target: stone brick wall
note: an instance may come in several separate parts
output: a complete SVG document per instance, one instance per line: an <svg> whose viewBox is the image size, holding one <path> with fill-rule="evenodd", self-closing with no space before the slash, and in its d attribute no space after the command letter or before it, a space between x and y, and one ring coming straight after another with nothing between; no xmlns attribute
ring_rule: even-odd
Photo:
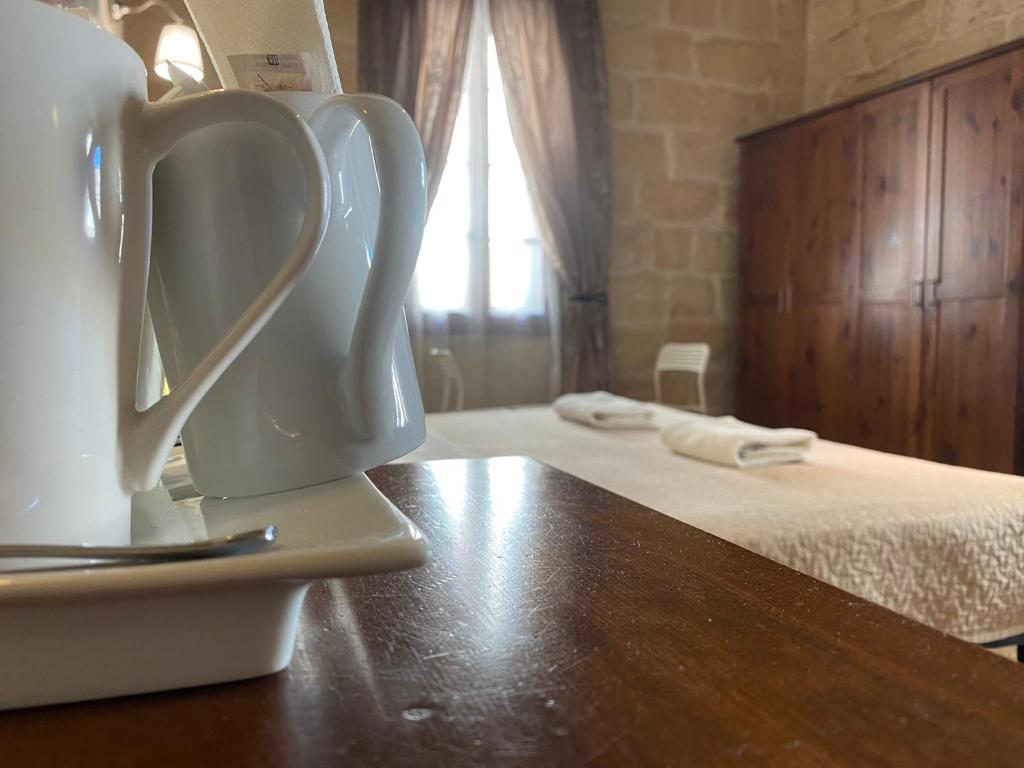
<svg viewBox="0 0 1024 768"><path fill-rule="evenodd" d="M611 88L613 164L616 195L610 297L617 391L637 398L653 397L651 374L657 349L667 341L707 341L713 350L708 376L708 392L711 409L721 413L732 409L736 360L737 220L738 153L733 139L738 135L803 111L806 50L806 0L601 0ZM683 394L667 379L666 398Z"/></svg>
<svg viewBox="0 0 1024 768"><path fill-rule="evenodd" d="M812 109L842 100L1017 38L1024 37L1024 5L1018 0L808 0L808 32L806 108Z"/></svg>

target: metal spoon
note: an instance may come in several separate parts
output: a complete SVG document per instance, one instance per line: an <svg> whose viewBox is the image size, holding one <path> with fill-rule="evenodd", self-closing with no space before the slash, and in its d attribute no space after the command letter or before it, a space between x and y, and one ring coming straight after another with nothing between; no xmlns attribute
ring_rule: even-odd
<svg viewBox="0 0 1024 768"><path fill-rule="evenodd" d="M45 545L0 544L0 558L20 558L89 559L161 562L218 557L248 553L270 545L275 541L278 533L276 526L271 525L264 528L229 535L217 538L180 544L145 546Z"/></svg>

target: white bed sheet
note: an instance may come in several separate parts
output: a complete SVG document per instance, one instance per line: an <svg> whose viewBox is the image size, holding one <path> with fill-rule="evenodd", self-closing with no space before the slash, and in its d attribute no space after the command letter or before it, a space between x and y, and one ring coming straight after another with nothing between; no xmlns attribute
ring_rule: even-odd
<svg viewBox="0 0 1024 768"><path fill-rule="evenodd" d="M561 420L546 406L534 406L428 415L427 443L402 461L517 455L526 455L968 641L983 642L1024 634L1024 478L948 466L819 440L805 463L743 470L724 467L676 456L660 443L657 430L604 431ZM658 406L658 425L670 424L674 410Z"/></svg>

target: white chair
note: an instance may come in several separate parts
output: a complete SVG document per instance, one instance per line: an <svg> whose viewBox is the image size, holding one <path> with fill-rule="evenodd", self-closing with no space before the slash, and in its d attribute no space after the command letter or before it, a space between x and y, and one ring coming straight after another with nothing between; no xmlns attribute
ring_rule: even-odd
<svg viewBox="0 0 1024 768"><path fill-rule="evenodd" d="M436 365L441 377L442 386L440 411L447 411L454 410L459 411L463 410L464 397L464 385L461 373L455 358L450 349L443 347L432 347L429 351L429 355ZM454 393L454 408L452 408L450 402Z"/></svg>
<svg viewBox="0 0 1024 768"><path fill-rule="evenodd" d="M682 372L695 374L697 378L698 409L702 414L707 412L704 377L710 355L710 346L705 343L667 343L661 347L656 360L653 377L656 402L662 403L661 376L664 372Z"/></svg>

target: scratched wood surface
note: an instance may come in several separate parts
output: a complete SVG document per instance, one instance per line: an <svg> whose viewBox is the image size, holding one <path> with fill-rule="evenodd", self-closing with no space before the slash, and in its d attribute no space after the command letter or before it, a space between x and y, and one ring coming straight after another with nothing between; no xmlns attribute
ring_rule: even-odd
<svg viewBox="0 0 1024 768"><path fill-rule="evenodd" d="M1020 765L1024 736L1019 720L1024 697L1024 669L649 510L527 459L503 458L384 467L370 473L376 484L428 534L435 550L433 563L416 571L314 585L305 606L295 659L287 672L254 681L95 703L0 714L0 766L363 766L559 766L584 765L707 766L861 766Z"/></svg>

